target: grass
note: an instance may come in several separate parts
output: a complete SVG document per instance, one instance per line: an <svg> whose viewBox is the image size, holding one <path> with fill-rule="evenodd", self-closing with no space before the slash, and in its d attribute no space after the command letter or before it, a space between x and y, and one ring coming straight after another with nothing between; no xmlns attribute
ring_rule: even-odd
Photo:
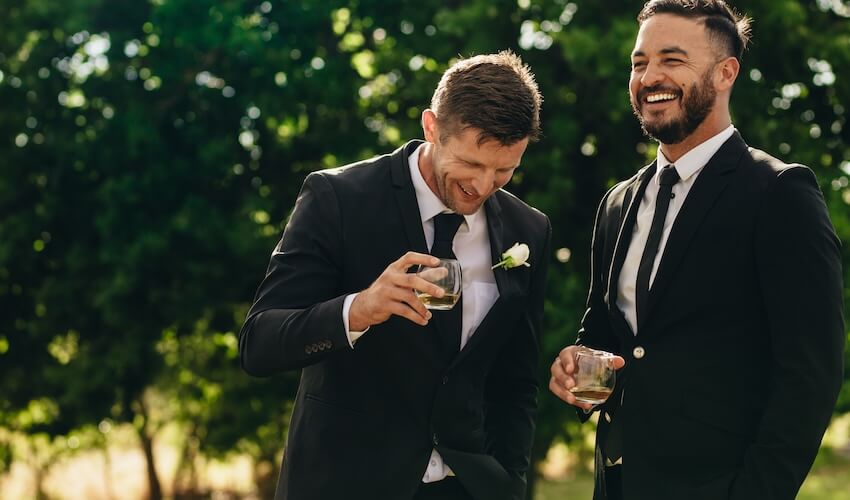
<svg viewBox="0 0 850 500"><path fill-rule="evenodd" d="M850 457L839 455L829 447L823 447L820 452L813 468L803 485L796 500L850 500ZM591 500L593 490L593 477L587 473L577 475L569 480L540 480L534 500Z"/></svg>

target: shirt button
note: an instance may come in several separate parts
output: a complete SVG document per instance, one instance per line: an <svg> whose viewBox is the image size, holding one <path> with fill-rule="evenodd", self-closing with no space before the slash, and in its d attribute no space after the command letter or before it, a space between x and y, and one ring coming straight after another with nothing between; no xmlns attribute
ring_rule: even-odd
<svg viewBox="0 0 850 500"><path fill-rule="evenodd" d="M644 348L640 346L636 346L633 351L633 355L635 359L641 359L645 356L646 352Z"/></svg>
<svg viewBox="0 0 850 500"><path fill-rule="evenodd" d="M437 465L436 460L431 460L430 463L431 466L435 466Z"/></svg>

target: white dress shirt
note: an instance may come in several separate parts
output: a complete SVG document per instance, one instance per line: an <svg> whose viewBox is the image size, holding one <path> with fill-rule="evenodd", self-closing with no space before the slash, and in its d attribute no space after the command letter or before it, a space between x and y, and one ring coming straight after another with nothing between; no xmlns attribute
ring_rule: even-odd
<svg viewBox="0 0 850 500"><path fill-rule="evenodd" d="M631 241L619 278L618 287L617 305L624 315L634 334L638 334L635 294L638 270L649 233L654 213L656 201L659 190L659 180L661 168L671 164L659 147L656 172L648 184L639 206ZM651 288L672 227L681 208L690 190L702 169L721 147L733 134L736 129L730 124L726 129L692 149L675 162L675 168L681 179L673 186L672 191L674 196L670 201L664 224L658 252L655 257L649 284Z"/></svg>
<svg viewBox="0 0 850 500"><path fill-rule="evenodd" d="M461 350L466 345L469 339L498 298L499 293L491 266L489 235L487 228L486 213L482 205L474 214L464 216L464 221L460 226L453 240L453 250L462 270L462 321L460 345ZM419 168L419 154L424 146L419 146L408 158L409 166L426 243L430 250L434 239L434 226L433 217L443 212L451 212L433 192L425 181ZM435 449L432 453L422 480L427 483L441 480L453 474ZM349 330L348 314L356 293L346 297L343 306L343 321L353 349L355 341L367 331L353 332Z"/></svg>

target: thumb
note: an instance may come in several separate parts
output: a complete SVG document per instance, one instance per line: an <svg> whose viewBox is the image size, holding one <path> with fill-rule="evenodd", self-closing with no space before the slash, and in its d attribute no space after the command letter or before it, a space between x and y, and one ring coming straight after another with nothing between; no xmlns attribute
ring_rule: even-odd
<svg viewBox="0 0 850 500"><path fill-rule="evenodd" d="M619 370L625 366L625 360L624 358L619 356L615 356L613 359L613 366L615 370Z"/></svg>

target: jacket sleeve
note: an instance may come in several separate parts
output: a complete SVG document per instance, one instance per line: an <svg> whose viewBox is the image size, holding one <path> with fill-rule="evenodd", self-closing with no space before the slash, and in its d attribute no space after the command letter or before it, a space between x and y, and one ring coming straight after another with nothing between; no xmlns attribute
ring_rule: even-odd
<svg viewBox="0 0 850 500"><path fill-rule="evenodd" d="M252 306L240 333L239 348L241 366L248 373L255 376L266 376L282 371L296 369L318 362L334 352L350 349L342 318L342 310L345 294L340 290L342 253L341 218L338 200L328 179L320 173L312 173L306 178L282 237L272 254L266 275L259 288Z"/></svg>
<svg viewBox="0 0 850 500"><path fill-rule="evenodd" d="M765 500L793 499L810 469L831 416L843 378L844 331L840 245L832 227L822 195L812 172L805 167L795 166L780 172L769 189L757 223L755 240L758 272L771 343L766 347L772 359L770 371L766 376L767 405L753 443L747 451L743 465L732 486L731 499L738 500L758 498Z"/></svg>
<svg viewBox="0 0 850 500"><path fill-rule="evenodd" d="M526 472L529 468L537 408L539 343L544 304L544 296L551 242L551 225L546 217L545 239L540 251L531 262L535 263L527 305L519 325L501 351L489 373L486 389L487 410L485 424L487 431L490 452L507 472L512 482L510 498L521 500L526 494Z"/></svg>

